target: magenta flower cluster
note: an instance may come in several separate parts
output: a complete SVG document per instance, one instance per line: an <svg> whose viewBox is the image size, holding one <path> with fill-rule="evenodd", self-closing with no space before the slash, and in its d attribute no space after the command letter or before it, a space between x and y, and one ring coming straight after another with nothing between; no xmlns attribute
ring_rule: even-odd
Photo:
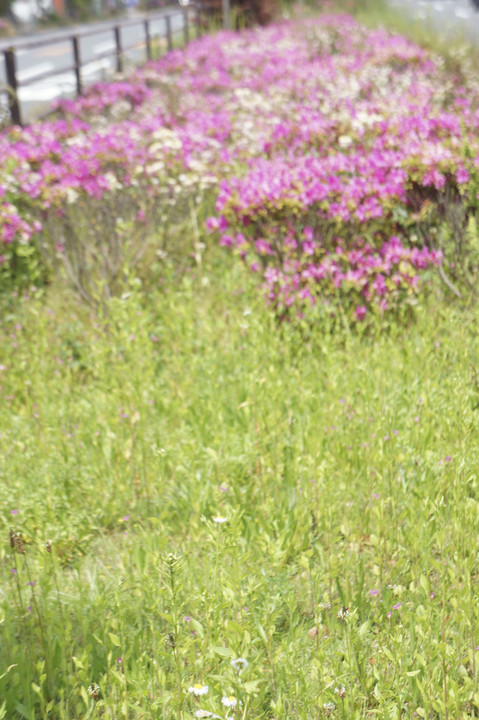
<svg viewBox="0 0 479 720"><path fill-rule="evenodd" d="M127 79L94 87L82 98L57 103L58 118L22 129L14 128L0 135L0 275L16 247L42 237L42 227L81 203L127 193L134 201L134 219L144 219L151 202L173 205L185 194L192 198L216 191L216 213L207 224L223 245L231 246L262 278L267 298L281 315L320 303L332 305L339 294L351 320L363 320L374 305L381 313L416 295L423 271L442 261L430 237L413 243L401 218L416 217L447 188L461 195L479 169L479 91L463 79L459 84L434 57L407 40L381 30L369 31L348 15L322 15L313 20L281 23L267 28L204 37L131 74Z"/></svg>

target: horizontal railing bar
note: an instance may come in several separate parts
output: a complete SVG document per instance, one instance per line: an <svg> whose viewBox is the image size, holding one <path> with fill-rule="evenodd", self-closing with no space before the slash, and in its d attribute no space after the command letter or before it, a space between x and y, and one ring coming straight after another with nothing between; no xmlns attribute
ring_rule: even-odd
<svg viewBox="0 0 479 720"><path fill-rule="evenodd" d="M25 87L55 76L68 72L73 72L78 69L86 68L90 64L98 60L103 59L108 57L113 58L115 57L115 50L111 50L96 54L94 59L87 61L79 66L75 64L70 66L54 69L23 81L18 80L18 88ZM122 48L123 53L134 49L143 49L146 45L145 40L141 40L140 42ZM151 39L155 39L159 36L154 35Z"/></svg>
<svg viewBox="0 0 479 720"><path fill-rule="evenodd" d="M89 37L107 32L114 29L114 27L131 27L135 25L142 26L145 21L154 22L164 20L167 16L171 17L182 16L182 11L167 13L157 15L150 15L137 19L112 22L94 30L78 30L67 35L55 36L39 40L22 42L21 40L15 42L9 41L0 43L0 52L11 48L15 50L26 50L64 43L71 43L72 37L76 36L80 39L84 37Z"/></svg>

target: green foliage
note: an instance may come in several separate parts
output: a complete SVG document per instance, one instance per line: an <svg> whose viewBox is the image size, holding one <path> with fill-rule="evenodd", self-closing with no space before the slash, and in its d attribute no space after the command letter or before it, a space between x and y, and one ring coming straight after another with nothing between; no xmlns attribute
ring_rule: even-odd
<svg viewBox="0 0 479 720"><path fill-rule="evenodd" d="M109 717L154 719L191 718L198 709L243 719L316 718L468 718L478 714L476 547L479 535L477 333L477 314L430 302L407 331L378 325L375 336L339 335L275 324L246 271L222 251L207 251L179 276L173 260L157 258L155 270L159 285L133 280L97 314L90 314L58 294L21 302L14 312L4 313L0 342L0 392L6 411L0 420L1 585L0 688L5 717L50 720ZM224 707L222 698L237 697L237 709ZM188 691L196 685L210 686L205 696Z"/></svg>

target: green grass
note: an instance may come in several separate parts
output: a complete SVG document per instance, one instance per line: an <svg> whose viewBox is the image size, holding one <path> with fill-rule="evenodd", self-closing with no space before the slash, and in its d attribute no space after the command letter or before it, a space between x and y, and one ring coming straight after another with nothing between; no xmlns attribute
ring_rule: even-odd
<svg viewBox="0 0 479 720"><path fill-rule="evenodd" d="M276 326L247 273L226 251L207 251L202 268L165 279L161 287L140 288L134 280L127 294L110 302L107 316L93 316L59 293L21 303L2 323L0 390L4 409L0 421L0 505L2 512L0 643L0 691L4 718L190 718L198 707L226 716L220 696L233 694L242 700L236 718L326 718L330 701L338 718L478 717L477 544L479 534L478 453L477 311L461 311L430 298L414 325L366 336L340 336ZM209 694L195 701L188 688L198 682L209 685ZM8 542L9 529L23 533L16 552ZM229 662L241 656L249 667L239 674ZM98 699L87 692L92 682L101 686ZM345 699L334 693L344 685Z"/></svg>

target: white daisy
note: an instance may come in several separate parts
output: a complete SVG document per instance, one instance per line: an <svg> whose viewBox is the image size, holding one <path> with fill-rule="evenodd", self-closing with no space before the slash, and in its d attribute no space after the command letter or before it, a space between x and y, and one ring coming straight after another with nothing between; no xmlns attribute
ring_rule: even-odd
<svg viewBox="0 0 479 720"><path fill-rule="evenodd" d="M234 708L236 707L238 702L236 697L232 696L223 696L222 699L222 703L225 707Z"/></svg>
<svg viewBox="0 0 479 720"><path fill-rule="evenodd" d="M239 672L243 671L241 670L246 670L249 664L247 660L241 657L230 661L230 663L233 668Z"/></svg>
<svg viewBox="0 0 479 720"><path fill-rule="evenodd" d="M199 683L188 688L188 692L193 694L196 696L200 696L205 695L207 694L209 689L208 685L203 685Z"/></svg>
<svg viewBox="0 0 479 720"><path fill-rule="evenodd" d="M223 517L215 517L211 519L217 524L222 524L226 522L227 522L227 518Z"/></svg>

